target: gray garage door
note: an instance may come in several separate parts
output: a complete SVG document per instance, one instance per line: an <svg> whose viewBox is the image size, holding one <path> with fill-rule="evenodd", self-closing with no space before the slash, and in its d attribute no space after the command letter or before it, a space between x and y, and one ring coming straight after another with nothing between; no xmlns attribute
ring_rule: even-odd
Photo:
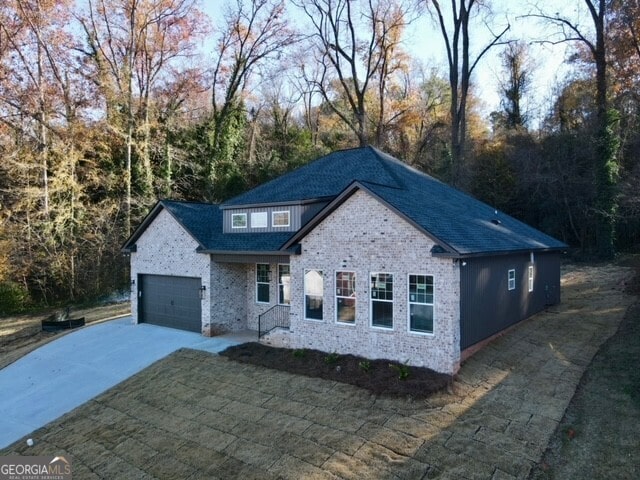
<svg viewBox="0 0 640 480"><path fill-rule="evenodd" d="M196 332L201 332L201 305L200 294L201 278L149 275L140 275L138 295L139 307L139 318L141 322Z"/></svg>

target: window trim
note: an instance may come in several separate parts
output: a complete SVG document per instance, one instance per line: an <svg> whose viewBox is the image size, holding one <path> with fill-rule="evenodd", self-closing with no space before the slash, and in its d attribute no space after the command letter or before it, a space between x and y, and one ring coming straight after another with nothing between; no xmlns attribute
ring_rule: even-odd
<svg viewBox="0 0 640 480"><path fill-rule="evenodd" d="M289 306L290 306L291 302L291 269L290 264L285 264L279 263L277 266L277 272L278 278L277 276L278 284L277 299L278 305ZM280 270L282 266L287 266L289 269L289 302L287 303L281 303L280 300L280 286L285 284L280 283L281 278L280 274Z"/></svg>
<svg viewBox="0 0 640 480"><path fill-rule="evenodd" d="M334 279L333 289L334 297L334 320L335 324L345 326L353 327L356 325L356 321L357 298L357 272L353 270L335 270L333 279ZM340 296L337 295L337 273L352 273L354 276L354 297L350 297ZM353 322L338 321L338 298L354 298L354 317Z"/></svg>
<svg viewBox="0 0 640 480"><path fill-rule="evenodd" d="M391 272L385 272L378 271L374 272L370 272L369 275L369 326L373 329L389 332L395 331L394 310L395 298L391 300L387 300L375 299L372 296L373 289L371 286L372 276L381 274L390 275L392 280L392 295L395 296L395 282L394 280L395 274ZM386 303L391 303L392 307L392 323L391 327L376 325L373 324L373 303L374 301Z"/></svg>
<svg viewBox="0 0 640 480"><path fill-rule="evenodd" d="M508 291L512 291L516 289L516 269L509 269L508 272Z"/></svg>
<svg viewBox="0 0 640 480"><path fill-rule="evenodd" d="M279 211L272 211L271 214L271 223L273 228L286 228L291 226L291 215L290 210L281 210ZM275 215L278 214L283 214L286 213L287 215L287 223L282 225L277 225L275 222Z"/></svg>
<svg viewBox="0 0 640 480"><path fill-rule="evenodd" d="M268 212L251 212L251 228L258 228L262 229L263 228L268 228ZM264 217L264 225L261 224L259 225L254 224L254 218L261 218Z"/></svg>
<svg viewBox="0 0 640 480"><path fill-rule="evenodd" d="M244 213L232 213L231 216L231 228L234 229L246 229L248 226L248 221L247 214L246 212ZM235 226L234 223L234 217L244 217L244 226Z"/></svg>
<svg viewBox="0 0 640 480"><path fill-rule="evenodd" d="M302 318L307 321L318 322L324 322L325 320L324 310L325 298L324 299L325 290L324 286L325 282L324 271L321 269L305 268L303 272L303 287ZM306 316L307 308L307 288L306 274L312 271L319 272L322 279L322 319L309 318Z"/></svg>
<svg viewBox="0 0 640 480"><path fill-rule="evenodd" d="M436 276L429 273L413 273L409 272L406 278L407 284L406 294L407 306L406 308L407 312L407 328L409 333L413 335L418 335L431 337L435 336L436 328L436 280ZM433 285L433 299L431 304L418 302L410 302L410 276L423 276L432 277ZM426 305L432 306L433 318L432 332L425 332L411 329L411 304Z"/></svg>
<svg viewBox="0 0 640 480"><path fill-rule="evenodd" d="M267 305L271 304L271 265L268 263L256 263L255 287L256 294L255 295L255 300L256 304ZM268 275L269 277L268 282L258 282L258 265L267 265L268 269ZM261 284L264 285L264 284L268 285L269 289L269 297L268 301L260 301L258 298L259 290L257 286Z"/></svg>
<svg viewBox="0 0 640 480"><path fill-rule="evenodd" d="M535 266L532 265L528 266L528 291L529 293L533 292L534 288L534 267Z"/></svg>

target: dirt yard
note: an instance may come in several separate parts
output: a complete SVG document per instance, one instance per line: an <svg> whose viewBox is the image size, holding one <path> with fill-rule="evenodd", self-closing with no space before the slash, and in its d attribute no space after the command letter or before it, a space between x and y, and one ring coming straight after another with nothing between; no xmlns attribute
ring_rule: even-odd
<svg viewBox="0 0 640 480"><path fill-rule="evenodd" d="M43 332L41 328L41 321L53 312L45 313L35 315L23 315L0 318L0 369L13 362L43 344L66 332ZM74 318L85 317L85 324L90 324L130 313L130 306L128 302L94 307L84 309L72 310L70 315Z"/></svg>
<svg viewBox="0 0 640 480"><path fill-rule="evenodd" d="M311 378L230 361L222 357L189 350L179 351L48 425L30 434L36 444L29 448L23 439L1 451L0 455L69 455L77 478L141 478L274 479L278 478L359 479L525 479L540 461L554 432L563 431L567 408L587 368L595 368L598 350L617 330L630 306L638 299L625 291L633 270L620 266L582 266L566 268L563 280L563 304L520 324L466 361L451 390L420 401L374 395L362 389L334 381ZM573 422L574 440L591 439L589 444L581 447L585 453L601 454L594 448L606 440L606 457L596 457L601 469L576 477L560 473L552 478L637 478L626 476L638 462L636 435L623 424L640 424L637 411L629 410L627 416L608 415L607 405L591 411L602 419L594 433ZM618 470L617 444L630 453L629 460ZM584 456L567 457L560 451L563 462L583 461ZM602 401L620 401L620 395L634 395L623 391ZM636 360L619 365L622 369L636 367ZM541 469L549 473L554 467L549 463Z"/></svg>

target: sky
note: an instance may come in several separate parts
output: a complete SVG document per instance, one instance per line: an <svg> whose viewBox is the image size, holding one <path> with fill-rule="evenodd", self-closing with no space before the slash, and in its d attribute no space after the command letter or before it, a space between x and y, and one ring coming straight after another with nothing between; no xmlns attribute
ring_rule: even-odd
<svg viewBox="0 0 640 480"><path fill-rule="evenodd" d="M569 75L572 69L565 61L571 51L571 45L564 43L555 45L539 43L541 39L547 38L557 32L555 28L538 20L524 16L539 9L547 13L558 14L574 19L587 31L590 26L590 20L583 0L566 0L562 3L555 0L493 0L489 2L492 10L483 12L486 21L496 25L493 30L501 31L508 22L511 27L505 38L523 40L529 44L530 55L534 60L535 68L529 97L531 100L528 109L535 127L553 103L553 88ZM447 65L445 45L439 30L428 13L424 12L408 27L404 45L411 56L427 70L435 69L446 77L447 73ZM473 74L472 79L474 92L482 101L482 113L488 116L490 112L500 109L499 81L501 70L499 55L504 47L496 46L483 57ZM492 38L481 17L472 32L472 53L480 51ZM202 0L204 10L212 19L214 24L221 19L224 1L216 0ZM295 13L296 9L291 5L289 9L295 23L302 24L306 21L303 13ZM440 0L444 10L449 7L449 0Z"/></svg>

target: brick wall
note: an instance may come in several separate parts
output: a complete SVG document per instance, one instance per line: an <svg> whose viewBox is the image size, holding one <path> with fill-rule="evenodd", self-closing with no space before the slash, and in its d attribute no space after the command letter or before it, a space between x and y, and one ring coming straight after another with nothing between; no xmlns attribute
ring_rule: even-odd
<svg viewBox="0 0 640 480"><path fill-rule="evenodd" d="M211 289L210 293L211 307L211 328L215 334L225 331L235 331L247 328L247 265L232 263L221 263L211 261Z"/></svg>
<svg viewBox="0 0 640 480"><path fill-rule="evenodd" d="M450 259L433 258L430 253L433 243L429 238L364 191L358 191L302 240L302 254L290 256L292 278L291 321L290 347L295 348L312 348L329 352L350 353L370 358L385 358L418 366L425 366L441 372L452 373L457 370L459 362L459 267ZM429 335L408 332L408 274L425 274L434 276L434 333ZM392 273L394 281L394 323L392 331L374 328L370 326L370 276L372 272ZM356 273L356 325L337 324L335 317L335 271L352 271ZM305 269L319 269L324 273L323 321L304 320L304 293L303 278Z"/></svg>
<svg viewBox="0 0 640 480"><path fill-rule="evenodd" d="M137 280L137 274L169 275L201 278L202 284L207 287L207 292L211 292L209 281L210 275L210 264L209 255L196 253L197 243L166 210L162 209L157 216L136 242L136 252L131 252L131 278ZM202 333L209 336L210 301L209 294L202 301ZM132 315L134 323L138 322L137 285L132 287L131 302Z"/></svg>

